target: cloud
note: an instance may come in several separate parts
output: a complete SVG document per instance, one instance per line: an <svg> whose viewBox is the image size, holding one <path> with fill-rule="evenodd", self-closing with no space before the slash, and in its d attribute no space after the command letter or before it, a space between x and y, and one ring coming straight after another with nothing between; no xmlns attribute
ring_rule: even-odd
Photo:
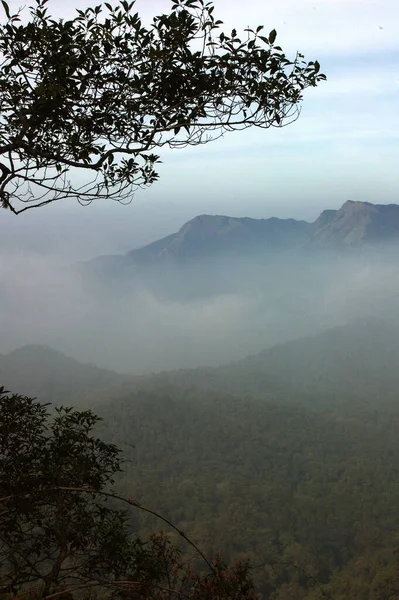
<svg viewBox="0 0 399 600"><path fill-rule="evenodd" d="M302 50L305 54L316 52L320 56L346 56L356 54L370 55L370 49L387 50L397 49L398 39L399 5L395 0L318 0L270 0L266 3L261 0L248 0L244 3L237 0L216 0L215 5L215 15L223 20L227 29L235 27L239 30L249 26L264 25L266 32L273 28L277 29L281 45L291 51ZM137 8L149 22L151 16L169 10L170 6L168 0L152 0L151 5L145 0L137 0Z"/></svg>
<svg viewBox="0 0 399 600"><path fill-rule="evenodd" d="M265 345L364 313L386 310L391 313L398 300L399 272L392 258L365 264L354 261L334 267L309 265L298 271L286 264L270 281L261 270L257 278L271 284L241 289L238 277L237 290L188 301L159 297L144 285L124 295L105 286L96 295L68 264L100 254L124 252L177 230L186 220L204 212L259 217L278 216L314 219L323 208L340 206L347 198L383 202L397 202L397 151L399 124L397 101L399 78L397 69L399 4L396 0L246 0L215 0L215 12L230 27L264 24L266 32L276 26L280 43L289 54L301 49L308 59L319 58L329 81L306 91L302 116L289 128L264 131L254 130L228 135L213 144L177 152L162 152L161 181L147 191L138 193L130 207L94 205L85 209L68 202L17 217L3 212L0 216L0 352L27 343L47 343L79 358L126 370L139 371L228 361L261 349ZM153 15L170 9L170 0L137 0L136 8L148 23ZM97 4L95 0L76 0L72 6L58 0L51 0L51 10L56 17L71 17L75 9ZM19 8L19 0L10 0L11 7Z"/></svg>
<svg viewBox="0 0 399 600"><path fill-rule="evenodd" d="M317 332L361 316L388 316L397 320L396 310L399 293L399 269L394 259L395 251L390 255L372 254L341 259L316 255L312 258L294 257L227 262L216 266L212 263L193 270L188 278L183 274L178 278L170 275L161 289L158 284L138 282L123 286L104 280L100 286L94 286L73 268L62 266L56 260L35 256L3 255L0 267L0 353L28 343L47 344L76 358L118 370L138 373L185 367L220 364L239 359L282 341ZM197 292L190 285L191 280L197 282Z"/></svg>

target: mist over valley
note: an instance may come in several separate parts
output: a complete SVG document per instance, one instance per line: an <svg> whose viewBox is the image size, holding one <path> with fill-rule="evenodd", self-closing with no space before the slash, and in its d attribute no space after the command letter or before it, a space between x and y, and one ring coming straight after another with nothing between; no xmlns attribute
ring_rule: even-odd
<svg viewBox="0 0 399 600"><path fill-rule="evenodd" d="M126 463L115 481L119 491L158 512L193 539L209 557L220 551L231 564L238 559L267 566L252 574L263 599L284 600L320 600L329 589L333 599L347 600L347 589L361 589L365 600L386 598L368 595L371 589L395 589L398 520L399 336L398 302L399 292L399 206L346 202L338 211L324 210L315 222L204 215L196 217L168 236L124 254L109 254L90 260L68 260L68 254L3 252L1 265L0 378L6 389L37 398L40 405L73 406L82 411L91 409L103 419L95 428L100 437L121 449ZM129 521L135 533L145 537L160 526L158 520L144 515L131 515Z"/></svg>
<svg viewBox="0 0 399 600"><path fill-rule="evenodd" d="M78 262L45 255L4 253L1 262L1 351L5 353L26 344L45 344L80 360L118 371L138 374L170 369L221 365L261 351L278 343L323 331L359 318L375 317L397 321L396 307L399 290L399 272L396 258L399 238L399 207L347 202L339 211L324 211L315 222L274 219L257 220L212 216L199 216L188 222L176 233L124 255L109 255L86 262Z"/></svg>

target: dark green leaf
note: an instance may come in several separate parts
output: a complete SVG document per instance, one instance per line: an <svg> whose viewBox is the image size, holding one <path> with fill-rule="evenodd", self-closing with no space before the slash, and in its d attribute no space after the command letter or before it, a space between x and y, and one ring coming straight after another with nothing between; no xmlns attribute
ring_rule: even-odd
<svg viewBox="0 0 399 600"><path fill-rule="evenodd" d="M8 19L10 19L11 15L10 14L9 6L8 5L5 1L6 0L1 0L4 10Z"/></svg>
<svg viewBox="0 0 399 600"><path fill-rule="evenodd" d="M273 29L269 34L269 43L272 44L275 42L277 35L277 33L275 29Z"/></svg>

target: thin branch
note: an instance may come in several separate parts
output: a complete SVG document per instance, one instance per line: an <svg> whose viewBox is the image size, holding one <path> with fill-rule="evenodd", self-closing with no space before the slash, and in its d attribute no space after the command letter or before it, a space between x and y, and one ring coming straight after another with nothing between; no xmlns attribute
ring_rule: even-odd
<svg viewBox="0 0 399 600"><path fill-rule="evenodd" d="M77 492L91 494L97 494L101 496L115 499L127 504L135 507L142 511L152 515L161 520L177 532L197 553L204 561L212 572L216 575L216 570L196 544L186 536L186 534L182 531L169 520L157 512L143 506L136 500L132 498L128 499L113 493L100 491L93 488L72 487L61 486L47 489L41 489L37 494L43 495L47 493L53 493L58 491ZM0 498L0 503L5 503L13 499L20 497L24 497L35 494L35 492L30 491L28 492L23 492Z"/></svg>
<svg viewBox="0 0 399 600"><path fill-rule="evenodd" d="M56 593L49 595L43 597L42 600L51 600L62 595L68 593L72 593L84 589L91 588L89 587L121 586L125 587L130 586L143 586L144 582L137 581L123 580L114 580L116 581L95 582L91 582L77 586L72 587ZM188 596L178 591L168 587L163 586L156 584L152 584L152 586L159 590L168 592L180 597L185 598L189 598ZM19 594L19 597L21 597L28 594L29 592L24 593L26 594ZM142 595L139 590L137 593Z"/></svg>

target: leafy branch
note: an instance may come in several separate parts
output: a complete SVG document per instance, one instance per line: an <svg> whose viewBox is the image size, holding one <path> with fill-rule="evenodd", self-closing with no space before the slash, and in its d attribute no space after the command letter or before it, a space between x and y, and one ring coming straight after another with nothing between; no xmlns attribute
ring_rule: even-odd
<svg viewBox="0 0 399 600"><path fill-rule="evenodd" d="M173 2L171 12L155 17L149 27L144 27L133 3L123 0L113 6L108 3L78 11L72 20L53 19L48 12L48 0L39 0L31 7L28 21L22 23L22 11L12 14L7 3L2 1L6 21L0 28L0 202L15 214L65 198L76 198L82 205L101 198L129 202L135 190L151 185L158 179L159 149L202 145L217 139L229 132L249 128L285 127L299 117L303 91L325 79L317 61L306 62L300 53L290 60L276 43L276 30L262 36L262 26L245 30L246 39L242 40L235 29L228 33L221 30L222 21L215 18L213 3L202 0L180 0Z"/></svg>

